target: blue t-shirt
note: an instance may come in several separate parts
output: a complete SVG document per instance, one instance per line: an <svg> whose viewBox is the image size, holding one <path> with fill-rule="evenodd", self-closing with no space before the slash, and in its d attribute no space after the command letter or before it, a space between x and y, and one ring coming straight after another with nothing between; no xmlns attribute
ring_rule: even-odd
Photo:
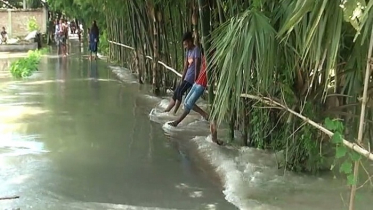
<svg viewBox="0 0 373 210"><path fill-rule="evenodd" d="M196 45L194 48L189 50L186 52L186 56L188 64L188 67L185 77L185 79L183 79L191 84L194 84L195 80L195 61L196 59L201 57L201 53L199 48Z"/></svg>

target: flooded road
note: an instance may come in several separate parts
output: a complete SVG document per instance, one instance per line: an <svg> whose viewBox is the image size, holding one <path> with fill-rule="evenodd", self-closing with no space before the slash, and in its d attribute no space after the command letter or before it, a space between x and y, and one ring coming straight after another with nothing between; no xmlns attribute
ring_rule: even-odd
<svg viewBox="0 0 373 210"><path fill-rule="evenodd" d="M40 66L41 71L36 73L30 78L22 80L12 80L4 67L0 71L0 197L18 195L20 199L0 201L0 210L13 208L28 209L139 209L237 209L226 201L222 192L222 186L210 167L195 155L181 141L165 135L161 125L149 120L148 113L158 103L150 95L146 86L119 82L104 62L91 62L81 57L80 52L76 51L67 58L51 56L42 60ZM2 66L8 66L6 60L0 60Z"/></svg>

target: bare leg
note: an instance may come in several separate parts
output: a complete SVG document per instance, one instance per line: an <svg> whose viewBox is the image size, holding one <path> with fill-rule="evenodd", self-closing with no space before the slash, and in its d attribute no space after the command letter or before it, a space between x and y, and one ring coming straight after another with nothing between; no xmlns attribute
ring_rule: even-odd
<svg viewBox="0 0 373 210"><path fill-rule="evenodd" d="M190 110L185 110L181 116L176 120L174 121L169 123L169 125L176 127L179 123L183 121L185 118L190 112ZM207 120L208 118L208 114L201 109L201 108L196 105L194 105L193 110L197 112L201 115Z"/></svg>
<svg viewBox="0 0 373 210"><path fill-rule="evenodd" d="M198 106L196 105L194 105L193 108L193 110L200 114L205 120L208 120L209 115Z"/></svg>
<svg viewBox="0 0 373 210"><path fill-rule="evenodd" d="M175 102L172 98L168 106L164 111L164 112L168 112L175 106Z"/></svg>
<svg viewBox="0 0 373 210"><path fill-rule="evenodd" d="M182 101L176 100L175 109L174 110L174 114L176 114L180 106L181 102Z"/></svg>
<svg viewBox="0 0 373 210"><path fill-rule="evenodd" d="M68 41L66 39L66 46L65 44L66 50L65 51L65 55L68 55L69 45Z"/></svg>
<svg viewBox="0 0 373 210"><path fill-rule="evenodd" d="M63 56L66 56L66 44L63 44L62 46L62 50Z"/></svg>
<svg viewBox="0 0 373 210"><path fill-rule="evenodd" d="M223 143L222 141L218 140L217 135L216 121L214 119L212 122L211 120L210 126L210 130L212 138L212 141L217 144L220 145L224 144Z"/></svg>
<svg viewBox="0 0 373 210"><path fill-rule="evenodd" d="M169 123L169 125L176 127L177 127L180 122L185 119L185 117L191 112L187 110L185 110L181 116L176 120L172 122Z"/></svg>

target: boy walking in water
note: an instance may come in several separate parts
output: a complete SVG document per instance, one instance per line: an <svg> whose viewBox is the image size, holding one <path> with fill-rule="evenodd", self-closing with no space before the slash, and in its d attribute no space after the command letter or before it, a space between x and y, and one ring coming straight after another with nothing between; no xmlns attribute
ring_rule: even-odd
<svg viewBox="0 0 373 210"><path fill-rule="evenodd" d="M202 62L201 71L199 75L197 80L196 80L187 96L186 96L184 104L184 111L182 115L176 120L174 121L169 123L169 125L176 127L179 123L181 123L190 112L192 110L196 111L198 113L207 120L208 120L209 115L198 106L195 104L198 99L202 96L207 86L207 72L206 74L207 69L205 57L202 54ZM217 139L216 122L214 121L210 123L210 129L212 136L212 141L218 144L218 145L222 145L222 142Z"/></svg>
<svg viewBox="0 0 373 210"><path fill-rule="evenodd" d="M183 41L183 47L187 50L186 54L186 58L184 63L184 67L183 74L181 80L182 81L176 89L168 106L163 112L169 112L174 106L174 113L176 114L180 106L182 100L182 96L184 95L186 91L190 89L196 80L199 73L201 62L201 54L199 48L193 44L192 32L188 32L184 34L182 41Z"/></svg>

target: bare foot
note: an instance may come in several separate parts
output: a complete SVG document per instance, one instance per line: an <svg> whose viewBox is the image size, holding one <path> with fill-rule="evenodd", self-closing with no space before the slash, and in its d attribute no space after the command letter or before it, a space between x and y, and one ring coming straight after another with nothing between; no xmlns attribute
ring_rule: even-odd
<svg viewBox="0 0 373 210"><path fill-rule="evenodd" d="M220 146L224 144L224 142L220 140L216 139L215 140L213 139L212 141Z"/></svg>
<svg viewBox="0 0 373 210"><path fill-rule="evenodd" d="M168 125L170 125L174 127L177 127L178 123L175 121L171 122L169 122Z"/></svg>
<svg viewBox="0 0 373 210"><path fill-rule="evenodd" d="M210 125L210 129L212 140L215 143L219 145L223 145L224 142L220 140L218 140L217 135L217 131L216 124L215 122L211 122Z"/></svg>

